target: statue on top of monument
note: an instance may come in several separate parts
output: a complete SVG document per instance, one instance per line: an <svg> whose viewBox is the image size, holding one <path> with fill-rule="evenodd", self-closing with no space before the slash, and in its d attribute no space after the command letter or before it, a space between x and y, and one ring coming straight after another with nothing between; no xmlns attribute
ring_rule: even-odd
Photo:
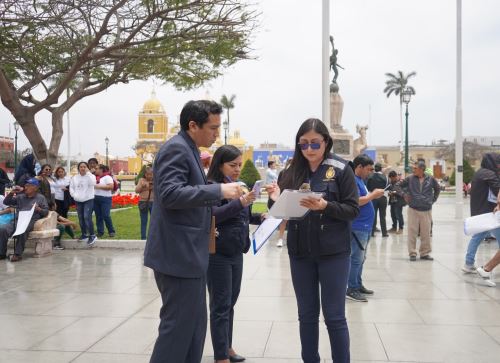
<svg viewBox="0 0 500 363"><path fill-rule="evenodd" d="M330 67L333 71L334 72L334 76L331 82L336 84L336 81L338 77L338 68L345 69L337 63L337 57L338 51L334 46L334 41L333 36L330 36L330 42L332 46L332 53L330 57Z"/></svg>

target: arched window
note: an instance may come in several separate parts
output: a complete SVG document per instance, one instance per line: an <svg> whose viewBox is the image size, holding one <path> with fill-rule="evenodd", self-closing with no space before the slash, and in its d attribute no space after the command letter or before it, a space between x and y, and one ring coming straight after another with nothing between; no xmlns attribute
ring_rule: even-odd
<svg viewBox="0 0 500 363"><path fill-rule="evenodd" d="M147 132L149 133L153 133L154 131L154 120L150 119L149 119L147 123Z"/></svg>

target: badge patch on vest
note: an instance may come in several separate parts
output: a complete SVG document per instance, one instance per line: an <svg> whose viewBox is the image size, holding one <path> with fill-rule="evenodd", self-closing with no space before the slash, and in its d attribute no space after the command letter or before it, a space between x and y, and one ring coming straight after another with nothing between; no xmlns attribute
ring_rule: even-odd
<svg viewBox="0 0 500 363"><path fill-rule="evenodd" d="M331 168L328 168L325 174L325 178L328 180L330 180L334 178L335 176L335 172L334 167L329 167Z"/></svg>

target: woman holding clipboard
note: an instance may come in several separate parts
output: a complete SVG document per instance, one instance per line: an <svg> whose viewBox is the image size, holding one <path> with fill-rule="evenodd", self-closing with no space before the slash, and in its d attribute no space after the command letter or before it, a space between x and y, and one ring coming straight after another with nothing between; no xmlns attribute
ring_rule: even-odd
<svg viewBox="0 0 500 363"><path fill-rule="evenodd" d="M295 151L291 165L283 174L277 189L307 189L324 194L323 198L305 198L299 203L311 210L302 220L289 220L287 241L292 280L297 301L303 363L320 363L318 348L320 302L328 332L333 362L346 363L350 361L348 328L345 316L345 297L350 265L351 222L359 213L357 188L355 182L353 170L348 162L331 153L333 141L326 126L319 119L308 119L300 127L295 138ZM278 190L271 194L274 199L278 196Z"/></svg>
<svg viewBox="0 0 500 363"><path fill-rule="evenodd" d="M245 358L237 354L232 346L232 340L234 309L240 291L243 267L243 253L247 252L250 246L249 231L249 223L260 224L261 214L251 215L251 205L256 198L254 190L246 193L238 199L228 200L222 200L218 206L212 207L216 225L216 253L209 255L209 264L207 276L207 284L209 293L210 319L210 327L215 361L219 363L242 362ZM213 157L207 176L209 183L229 183L238 181L242 166L242 155L239 149L231 145L224 145L217 149Z"/></svg>

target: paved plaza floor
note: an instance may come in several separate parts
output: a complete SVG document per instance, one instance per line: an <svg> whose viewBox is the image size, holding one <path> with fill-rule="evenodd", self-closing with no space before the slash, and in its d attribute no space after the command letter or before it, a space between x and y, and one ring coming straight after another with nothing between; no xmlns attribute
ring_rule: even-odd
<svg viewBox="0 0 500 363"><path fill-rule="evenodd" d="M52 256L39 259L30 258L30 250L22 263L0 262L0 362L104 362L136 363L148 362L156 336L160 300L151 270L142 266L142 250L90 249L56 251ZM477 276L461 274L460 269L468 239L463 234L462 224L454 221L453 198L442 196L434 210L433 262L424 261L408 262L405 234L382 238L379 233L370 244L364 271L365 286L376 291L368 303L347 301L347 313L351 339L352 362L421 362L488 363L500 362L500 277L496 279L498 287L485 287ZM256 255L246 254L241 295L236 308L234 346L238 353L247 357L247 363L301 363L296 304L290 277L287 249L275 247L274 240ZM480 264L492 256L498 247L494 241L481 244L477 259ZM326 329L321 323L320 351L323 362L331 362ZM207 333L203 363L213 362L210 337Z"/></svg>

